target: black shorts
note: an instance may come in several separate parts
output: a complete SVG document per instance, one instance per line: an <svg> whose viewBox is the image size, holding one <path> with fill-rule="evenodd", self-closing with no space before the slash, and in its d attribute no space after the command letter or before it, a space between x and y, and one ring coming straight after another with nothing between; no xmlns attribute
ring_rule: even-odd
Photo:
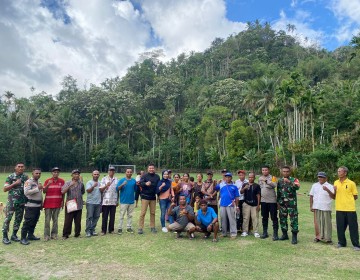
<svg viewBox="0 0 360 280"><path fill-rule="evenodd" d="M200 227L203 233L204 232L208 232L207 226L206 226L203 224L201 224ZM213 232L213 226L214 228L213 224L210 232Z"/></svg>

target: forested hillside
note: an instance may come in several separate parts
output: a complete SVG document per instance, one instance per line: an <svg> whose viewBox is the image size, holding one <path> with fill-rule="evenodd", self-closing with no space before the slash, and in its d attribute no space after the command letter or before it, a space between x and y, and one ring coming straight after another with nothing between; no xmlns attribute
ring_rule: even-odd
<svg viewBox="0 0 360 280"><path fill-rule="evenodd" d="M248 23L248 29L226 39L216 38L206 51L199 53L182 54L167 63L160 62L161 50L143 54L138 63L128 69L127 74L121 78L109 78L99 85L92 85L85 89L71 76L64 77L60 93L34 93L30 98L19 98L10 90L3 93L0 106L0 165L11 165L18 160L24 160L28 166L39 166L46 169L56 165L64 168L92 166L103 169L110 163L146 165L150 160L159 166L177 169L189 167L199 169L226 167L232 169L258 169L264 162L275 168L285 163L294 167L300 178L312 178L319 169L335 174L337 165L346 164L354 174L360 168L360 40L356 35L352 41L352 45L339 48L332 52L314 47L303 48L295 39L282 31L276 32L269 24Z"/></svg>

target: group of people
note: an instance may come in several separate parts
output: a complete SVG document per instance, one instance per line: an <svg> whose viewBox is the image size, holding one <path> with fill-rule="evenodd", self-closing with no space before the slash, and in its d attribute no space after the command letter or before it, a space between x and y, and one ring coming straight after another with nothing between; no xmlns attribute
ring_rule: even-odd
<svg viewBox="0 0 360 280"><path fill-rule="evenodd" d="M65 208L65 218L63 228L62 239L68 239L74 226L74 237L80 237L82 210L86 204L86 227L85 232L87 237L97 236L96 227L101 214L102 218L100 235L115 233L115 220L116 210L119 205L119 222L117 232L120 236L123 232L134 233L132 220L134 209L138 204L138 197L141 196L141 207L137 234L144 234L144 222L148 207L150 211L150 231L156 234L155 219L157 200L161 209L160 221L163 232L176 231L176 238L181 237L182 232L186 232L189 238L193 240L195 232L202 232L205 238L209 238L213 232L213 242L217 242L219 231L224 237L237 238L238 231L244 238L252 233L257 238L265 239L269 237L268 226L270 217L272 221L273 231L272 240L289 240L288 231L288 216L292 233L291 244L297 244L298 224L297 191L300 187L299 180L290 176L290 167L282 166L280 179L271 175L269 166L263 166L257 183L255 183L255 172L249 172L247 180L245 170L237 171L239 179L234 180L232 174L226 170L222 170L222 179L218 181L213 179L213 171L207 171L207 179L203 180L203 174L197 174L196 180L186 173L181 176L176 173L173 177L171 170L164 170L161 177L155 173L155 166L150 163L146 172L139 172L134 180L132 168L126 169L124 178L118 179L115 175L115 168L110 165L107 176L101 179L99 170L92 171L92 178L85 186L77 168L71 172L71 180L66 182L59 177L60 170L57 166L52 169L52 177L45 180L44 184L40 184L41 169L33 168L31 179L24 172L24 163L20 162L15 165L15 172L7 177L3 190L8 193L8 200L5 209L6 214L3 226L3 243L19 242L24 245L28 245L30 240L41 240L33 234L40 215L40 211L44 208L45 215L44 240L58 239L58 220L60 209ZM343 166L338 169L338 178L333 185L327 182L327 175L323 172L318 173L318 182L313 185L310 192L310 210L314 212L315 237L314 242L332 243L332 229L331 218L332 200L335 199L338 240L337 248L346 247L345 231L349 225L351 241L355 250L360 250L357 218L355 204L358 195L355 183L347 178L348 169ZM15 213L13 232L9 239L10 221ZM259 213L261 213L263 233L259 233ZM16 236L24 218L20 239ZM279 222L282 235L278 236ZM86 191L87 195L85 203L83 197ZM124 226L125 214L128 217Z"/></svg>

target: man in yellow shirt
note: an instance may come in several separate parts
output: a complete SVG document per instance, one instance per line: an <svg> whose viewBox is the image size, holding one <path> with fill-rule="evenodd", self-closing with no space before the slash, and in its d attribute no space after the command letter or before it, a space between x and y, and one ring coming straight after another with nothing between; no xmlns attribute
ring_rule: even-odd
<svg viewBox="0 0 360 280"><path fill-rule="evenodd" d="M335 196L336 219L338 238L338 248L346 247L346 241L345 232L348 225L349 227L351 241L356 251L360 251L359 238L358 226L356 210L355 205L355 201L358 197L358 193L357 188L355 183L347 178L348 168L344 166L340 166L337 171L339 179L335 181L334 186Z"/></svg>

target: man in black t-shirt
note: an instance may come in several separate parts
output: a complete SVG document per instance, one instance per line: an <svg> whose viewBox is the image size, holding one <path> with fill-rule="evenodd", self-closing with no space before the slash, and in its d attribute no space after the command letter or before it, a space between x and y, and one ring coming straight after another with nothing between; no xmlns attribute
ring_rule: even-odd
<svg viewBox="0 0 360 280"><path fill-rule="evenodd" d="M251 172L248 177L249 182L243 186L240 192L244 194L243 213L243 232L241 235L243 238L249 234L248 230L249 226L249 222L250 216L253 224L254 230L254 235L256 238L260 238L260 234L258 232L258 218L260 209L260 205L261 191L260 186L254 182L255 178L255 173Z"/></svg>
<svg viewBox="0 0 360 280"><path fill-rule="evenodd" d="M159 180L160 182L160 177L155 172L155 168L154 164L148 164L148 173L141 177L140 182L141 189L140 193L141 199L141 212L139 222L138 234L143 234L144 220L147 211L148 205L150 209L150 225L152 234L157 232L155 225L155 221L156 199L156 191Z"/></svg>

